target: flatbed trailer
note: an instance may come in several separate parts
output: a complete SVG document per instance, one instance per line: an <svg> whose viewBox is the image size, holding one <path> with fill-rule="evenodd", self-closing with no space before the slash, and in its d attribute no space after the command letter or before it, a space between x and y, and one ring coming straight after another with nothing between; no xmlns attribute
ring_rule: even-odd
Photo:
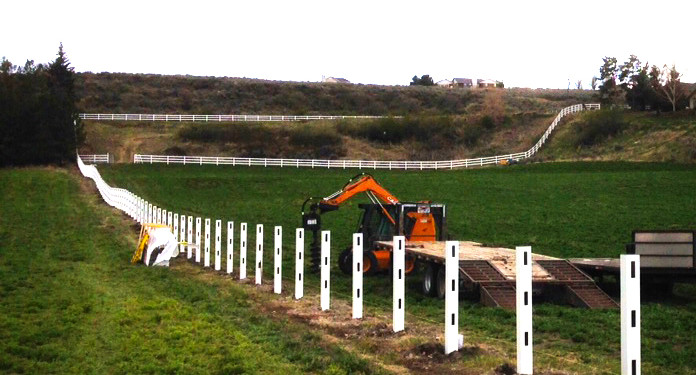
<svg viewBox="0 0 696 375"><path fill-rule="evenodd" d="M466 296L479 299L481 303L487 306L515 309L516 301L515 281L516 277L516 253L514 249L485 246L477 242L459 241L460 292ZM617 303L597 286L592 278L566 260L538 254L532 254L532 280L534 297L539 300L590 308L618 308ZM425 269L423 284L423 293L443 298L445 287L444 283L445 241L427 242L407 241L405 248L407 255L416 259ZM390 250L394 244L390 241L377 241L377 247Z"/></svg>

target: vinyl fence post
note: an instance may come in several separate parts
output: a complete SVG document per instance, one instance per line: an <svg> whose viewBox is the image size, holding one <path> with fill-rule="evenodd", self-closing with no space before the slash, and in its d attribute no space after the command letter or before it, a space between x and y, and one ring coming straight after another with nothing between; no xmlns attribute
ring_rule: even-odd
<svg viewBox="0 0 696 375"><path fill-rule="evenodd" d="M620 313L621 327L621 371L622 375L641 375L641 359L640 308L640 255L632 254L622 254L620 257L620 279L621 301Z"/></svg>
<svg viewBox="0 0 696 375"><path fill-rule="evenodd" d="M296 258L295 267L295 299L299 299L303 297L303 287L304 253L304 228L296 228L296 253L295 260Z"/></svg>
<svg viewBox="0 0 696 375"><path fill-rule="evenodd" d="M201 239L201 218L197 216L196 221L196 243L195 250L196 248L195 257L195 262L200 264L201 260L201 244L202 246Z"/></svg>
<svg viewBox="0 0 696 375"><path fill-rule="evenodd" d="M516 247L516 317L517 339L517 373L522 374L531 375L533 371L532 305L532 250L530 246Z"/></svg>
<svg viewBox="0 0 696 375"><path fill-rule="evenodd" d="M363 316L363 243L363 233L354 233L353 236L352 262L353 278L353 294L352 315L353 319L361 319Z"/></svg>
<svg viewBox="0 0 696 375"><path fill-rule="evenodd" d="M217 272L221 270L221 237L222 235L221 220L215 220L215 258L214 268Z"/></svg>
<svg viewBox="0 0 696 375"><path fill-rule="evenodd" d="M282 286L282 281L281 277L282 273L282 226L275 226L274 247L274 293L281 294Z"/></svg>
<svg viewBox="0 0 696 375"><path fill-rule="evenodd" d="M255 269L255 285L262 285L262 277L263 255L263 224L257 224L256 231L256 246Z"/></svg>
<svg viewBox="0 0 696 375"><path fill-rule="evenodd" d="M330 256L330 231L322 231L321 234L321 294L320 299L321 305L321 309L325 311L330 309L330 262L329 264Z"/></svg>
<svg viewBox="0 0 696 375"><path fill-rule="evenodd" d="M393 259L393 332L399 332L404 330L405 310L405 275L404 271L405 265L405 236L393 236L393 249L392 253Z"/></svg>
<svg viewBox="0 0 696 375"><path fill-rule="evenodd" d="M445 298L445 318L444 353L449 354L459 349L458 311L459 291L458 293L459 275L459 241L447 241L445 247L445 283L446 287Z"/></svg>
<svg viewBox="0 0 696 375"><path fill-rule="evenodd" d="M180 250L178 243L184 239L180 239L179 226L179 217L178 213L176 213L172 215L172 222L173 226L172 230L175 237L175 241L177 242L177 250Z"/></svg>
<svg viewBox="0 0 696 375"><path fill-rule="evenodd" d="M209 218L205 218L205 235L204 242L205 240L204 255L204 267L210 267L210 257L211 235L211 222Z"/></svg>
<svg viewBox="0 0 696 375"><path fill-rule="evenodd" d="M247 223L241 223L240 226L240 265L239 276L240 280L246 279L246 268L247 246Z"/></svg>
<svg viewBox="0 0 696 375"><path fill-rule="evenodd" d="M187 241L186 240L186 216L184 215L179 215L180 224L179 227L179 242L180 242L179 247L179 251L183 256L183 254L185 250L185 246L182 244Z"/></svg>
<svg viewBox="0 0 696 375"><path fill-rule="evenodd" d="M227 273L230 274L233 272L233 265L234 257L233 255L234 251L234 247L233 243L234 239L234 221L227 221L227 259L226 263L227 269Z"/></svg>

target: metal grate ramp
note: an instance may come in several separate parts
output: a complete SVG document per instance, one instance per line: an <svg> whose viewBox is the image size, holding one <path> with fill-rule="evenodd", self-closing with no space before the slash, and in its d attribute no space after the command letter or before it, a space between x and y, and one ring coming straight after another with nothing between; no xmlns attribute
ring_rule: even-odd
<svg viewBox="0 0 696 375"><path fill-rule="evenodd" d="M503 275L486 260L462 260L459 263L461 273L466 277L468 282L478 284L480 293L480 302L486 306L495 307L500 307L514 310L516 306L516 292L513 284L506 279Z"/></svg>
<svg viewBox="0 0 696 375"><path fill-rule="evenodd" d="M535 262L548 271L556 280L561 282L565 285L569 301L573 306L584 307L593 309L606 308L617 308L618 304L595 284L594 280L566 260L538 260Z"/></svg>

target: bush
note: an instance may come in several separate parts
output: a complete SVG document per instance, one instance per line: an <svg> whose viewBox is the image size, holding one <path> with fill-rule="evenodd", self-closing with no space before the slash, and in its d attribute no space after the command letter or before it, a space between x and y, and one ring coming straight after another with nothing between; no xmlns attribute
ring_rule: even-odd
<svg viewBox="0 0 696 375"><path fill-rule="evenodd" d="M576 147L587 147L595 145L603 141L620 133L628 124L624 118L623 111L616 109L610 109L591 112L585 114L584 119L576 128L575 138L573 142Z"/></svg>

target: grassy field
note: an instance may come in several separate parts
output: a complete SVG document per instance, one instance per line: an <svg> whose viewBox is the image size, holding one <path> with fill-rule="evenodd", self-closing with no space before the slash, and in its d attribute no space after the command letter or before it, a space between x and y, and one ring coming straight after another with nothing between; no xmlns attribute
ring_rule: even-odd
<svg viewBox="0 0 696 375"><path fill-rule="evenodd" d="M531 244L535 252L559 257L596 256L606 257L620 255L634 228L664 229L696 227L696 190L696 170L689 165L624 163L558 163L448 172L374 172L375 177L403 201L430 200L447 203L449 232L452 238L505 246ZM291 243L292 229L300 225L300 206L307 196L326 196L341 187L356 171L136 165L100 166L106 180L142 196L155 204L176 212L218 219L284 226L285 244ZM591 311L551 305L537 305L534 310L536 366L576 373L617 373L619 361L619 311ZM696 327L696 287L678 284L674 297L643 303L643 359L645 373L696 373L696 341L693 337ZM514 313L464 301L460 308L460 325L468 341L495 347L507 354L514 348ZM332 230L333 259L348 245L357 220L357 200L323 217L325 228ZM407 279L407 309L412 319L439 322L443 308L443 301L422 297L419 293L419 276ZM392 289L386 277L367 278L365 300L373 314L390 310ZM347 299L351 280L336 269L332 283L333 296ZM286 256L285 270L291 270L290 257ZM308 284L316 281L316 276L308 276ZM271 247L270 236L266 237L266 248ZM264 263L273 264L268 256Z"/></svg>
<svg viewBox="0 0 696 375"><path fill-rule="evenodd" d="M105 206L89 183L75 173L52 169L23 169L19 170L0 170L0 210L0 372L5 373L270 373L384 373L384 369L352 354L284 315L273 314L260 309L268 293L256 293L253 288L211 275L187 264L169 269L132 267L129 261L135 242L134 228L124 218Z"/></svg>

